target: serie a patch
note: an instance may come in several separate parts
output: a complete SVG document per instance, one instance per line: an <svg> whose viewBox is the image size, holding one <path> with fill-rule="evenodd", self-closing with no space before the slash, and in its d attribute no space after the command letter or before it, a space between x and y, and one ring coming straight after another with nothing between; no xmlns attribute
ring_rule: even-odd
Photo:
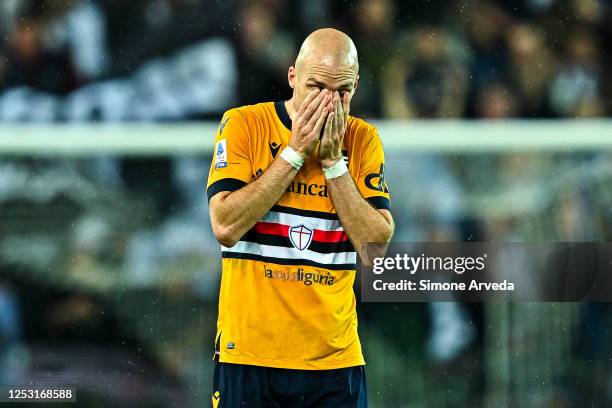
<svg viewBox="0 0 612 408"><path fill-rule="evenodd" d="M215 168L223 168L227 167L227 144L226 139L222 139L217 142L215 146Z"/></svg>

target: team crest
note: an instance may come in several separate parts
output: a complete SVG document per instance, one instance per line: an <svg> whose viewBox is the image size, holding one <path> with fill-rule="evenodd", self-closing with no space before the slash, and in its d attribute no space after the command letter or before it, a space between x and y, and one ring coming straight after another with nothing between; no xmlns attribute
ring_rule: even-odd
<svg viewBox="0 0 612 408"><path fill-rule="evenodd" d="M304 250L308 248L312 240L313 234L313 230L301 224L289 228L289 238L291 242L294 247L300 250Z"/></svg>

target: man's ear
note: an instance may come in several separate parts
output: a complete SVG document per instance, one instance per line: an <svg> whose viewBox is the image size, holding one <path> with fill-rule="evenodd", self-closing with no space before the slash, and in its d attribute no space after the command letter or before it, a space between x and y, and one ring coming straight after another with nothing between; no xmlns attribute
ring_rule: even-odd
<svg viewBox="0 0 612 408"><path fill-rule="evenodd" d="M296 70L294 66L290 66L288 72L288 80L289 86L293 89L295 89L296 74Z"/></svg>
<svg viewBox="0 0 612 408"><path fill-rule="evenodd" d="M353 96L356 91L359 83L359 76L358 74L355 80L355 83L353 91Z"/></svg>

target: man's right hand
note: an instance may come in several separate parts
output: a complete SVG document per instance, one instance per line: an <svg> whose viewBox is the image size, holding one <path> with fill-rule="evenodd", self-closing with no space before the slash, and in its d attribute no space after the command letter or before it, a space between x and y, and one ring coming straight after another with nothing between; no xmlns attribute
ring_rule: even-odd
<svg viewBox="0 0 612 408"><path fill-rule="evenodd" d="M292 135L289 144L290 147L304 158L309 157L314 151L319 140L321 130L326 120L328 113L327 105L331 99L332 93L324 88L322 91L315 89L306 97L292 121Z"/></svg>

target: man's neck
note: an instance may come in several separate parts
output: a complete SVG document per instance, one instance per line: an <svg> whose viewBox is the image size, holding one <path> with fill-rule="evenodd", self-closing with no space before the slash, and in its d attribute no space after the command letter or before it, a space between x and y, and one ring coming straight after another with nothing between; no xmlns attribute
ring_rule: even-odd
<svg viewBox="0 0 612 408"><path fill-rule="evenodd" d="M296 111L294 108L294 102L293 104L294 99L293 96L292 98L284 102L287 112L292 121L295 115Z"/></svg>

